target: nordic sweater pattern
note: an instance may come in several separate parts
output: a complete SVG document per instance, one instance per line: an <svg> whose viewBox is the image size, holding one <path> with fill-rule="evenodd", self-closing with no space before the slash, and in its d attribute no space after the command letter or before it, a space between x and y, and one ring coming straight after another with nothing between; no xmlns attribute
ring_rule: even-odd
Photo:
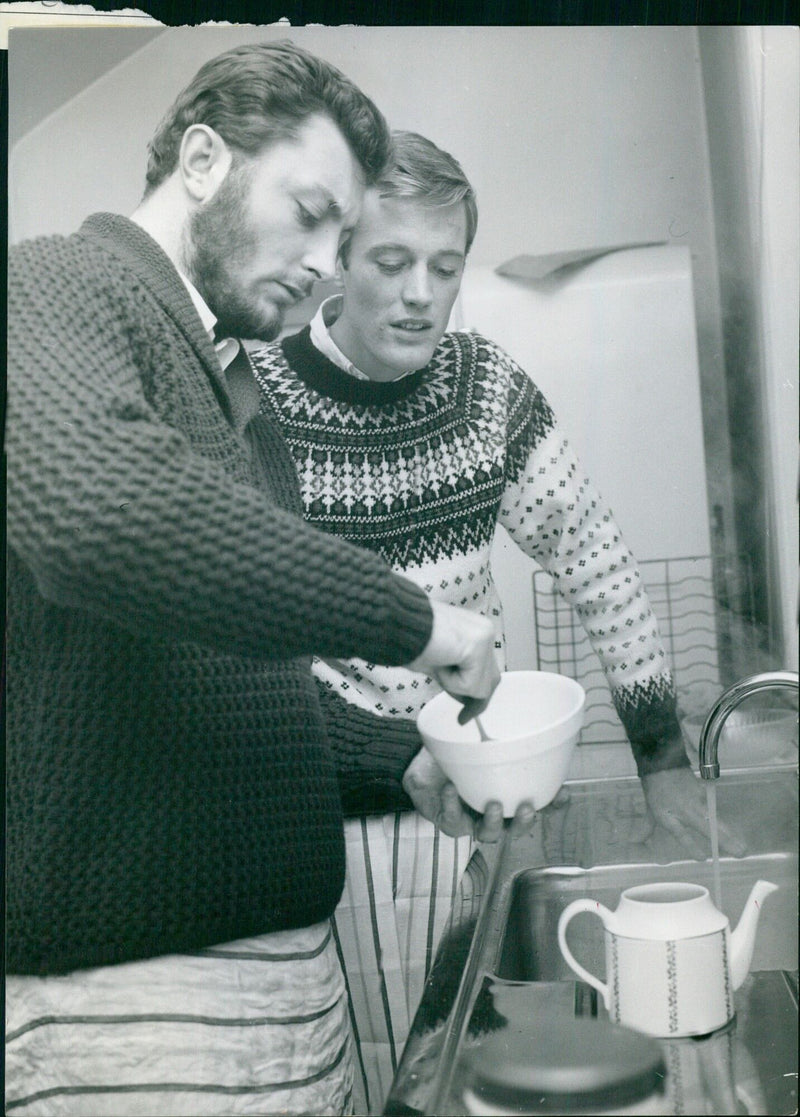
<svg viewBox="0 0 800 1117"><path fill-rule="evenodd" d="M496 628L498 656L503 657L502 609L490 570L490 549L498 521L531 558L555 577L560 593L574 608L600 657L617 709L631 741L640 773L687 763L676 715L674 686L659 633L636 564L612 516L583 472L547 401L527 375L501 348L478 334L457 331L443 336L427 367L401 380L385 383L359 381L338 368L315 348L306 329L281 343L258 348L251 353L264 407L274 412L295 459L307 521L379 554L433 597L480 612L492 618ZM325 690L346 700L359 725L367 711L382 718L411 719L438 688L433 681L402 668L388 669L362 660L316 659L315 672ZM346 735L346 719L340 714L335 731Z"/></svg>
<svg viewBox="0 0 800 1117"><path fill-rule="evenodd" d="M316 922L332 914L343 884L344 854L339 786L309 666L312 651L346 658L357 653L400 664L419 654L430 635L430 606L415 585L393 574L377 555L359 551L302 523L293 460L268 412L253 421L245 440L236 431L224 375L195 309L171 262L145 232L124 218L95 214L75 236L43 238L12 248L9 273L7 827L7 965L10 972L53 973L203 947ZM339 741L336 752L357 775L358 763Z"/></svg>

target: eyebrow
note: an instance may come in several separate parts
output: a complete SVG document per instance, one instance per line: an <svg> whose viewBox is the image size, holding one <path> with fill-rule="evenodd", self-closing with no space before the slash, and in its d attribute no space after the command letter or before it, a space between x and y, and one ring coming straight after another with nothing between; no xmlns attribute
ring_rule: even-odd
<svg viewBox="0 0 800 1117"><path fill-rule="evenodd" d="M322 202L326 212L336 218L343 218L344 214L341 206L337 199L329 192L327 188L319 185L301 186L294 195L302 201L317 205Z"/></svg>
<svg viewBox="0 0 800 1117"><path fill-rule="evenodd" d="M374 246L368 250L369 254L385 251L397 251L406 252L410 251L406 244L388 242L380 244ZM443 249L433 254L436 256L452 256L464 259L466 254L456 249Z"/></svg>

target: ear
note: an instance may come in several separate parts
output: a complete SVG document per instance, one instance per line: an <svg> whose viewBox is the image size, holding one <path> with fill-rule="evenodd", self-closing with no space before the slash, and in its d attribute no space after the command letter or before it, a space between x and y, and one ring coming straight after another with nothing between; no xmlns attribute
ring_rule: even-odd
<svg viewBox="0 0 800 1117"><path fill-rule="evenodd" d="M336 263L336 279L342 283L349 266L349 254L353 232L351 229L345 236L339 246Z"/></svg>
<svg viewBox="0 0 800 1117"><path fill-rule="evenodd" d="M182 138L179 156L179 169L184 187L193 201L200 204L208 201L214 195L229 172L232 162L232 155L228 146L215 130L204 124L195 124L187 128Z"/></svg>

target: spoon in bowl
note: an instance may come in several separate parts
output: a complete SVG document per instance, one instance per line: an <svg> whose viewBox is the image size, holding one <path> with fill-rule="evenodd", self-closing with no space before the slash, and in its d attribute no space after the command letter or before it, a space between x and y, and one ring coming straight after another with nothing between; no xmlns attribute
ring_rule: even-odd
<svg viewBox="0 0 800 1117"><path fill-rule="evenodd" d="M492 739L486 731L479 716L475 715L474 719L480 735L481 742L490 742Z"/></svg>
<svg viewBox="0 0 800 1117"><path fill-rule="evenodd" d="M474 720L477 726L479 733L481 742L489 742L493 739L486 731L480 719L479 713L485 711L487 703L485 700L481 700L470 698L462 698L462 709L458 716L458 720L459 724L464 725L470 720Z"/></svg>

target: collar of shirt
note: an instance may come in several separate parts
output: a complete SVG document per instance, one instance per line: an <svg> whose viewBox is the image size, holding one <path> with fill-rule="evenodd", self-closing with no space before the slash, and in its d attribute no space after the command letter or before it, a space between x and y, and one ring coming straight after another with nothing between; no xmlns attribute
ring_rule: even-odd
<svg viewBox="0 0 800 1117"><path fill-rule="evenodd" d="M367 381L372 379L356 367L337 346L330 333L330 327L340 315L343 303L343 295L335 294L324 300L320 305L310 324L310 338L316 349L332 363L356 379ZM417 370L410 370L393 379L400 380Z"/></svg>
<svg viewBox="0 0 800 1117"><path fill-rule="evenodd" d="M180 269L176 269L198 313L204 328L208 333L220 361L221 366L224 372L238 354L240 344L237 338L215 339L215 327L218 319L211 310L198 290Z"/></svg>

